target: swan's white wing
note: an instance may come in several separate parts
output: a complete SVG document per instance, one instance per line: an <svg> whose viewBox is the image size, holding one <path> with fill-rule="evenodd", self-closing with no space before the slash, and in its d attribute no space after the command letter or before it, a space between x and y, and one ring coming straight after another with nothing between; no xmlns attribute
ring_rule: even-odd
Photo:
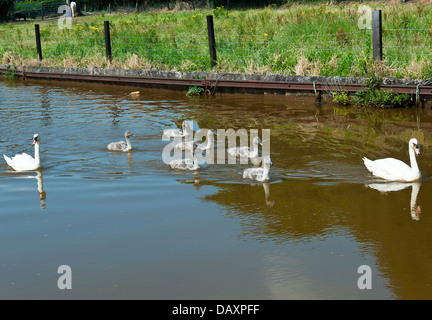
<svg viewBox="0 0 432 320"><path fill-rule="evenodd" d="M5 160L9 166L11 166L11 162L12 163L10 158L5 155L3 155Z"/></svg>
<svg viewBox="0 0 432 320"><path fill-rule="evenodd" d="M183 135L183 134L182 130L178 129L165 129L163 132L163 136L168 137L182 137Z"/></svg>
<svg viewBox="0 0 432 320"><path fill-rule="evenodd" d="M249 147L240 147L238 150L237 156L238 155L240 157L249 157L250 150Z"/></svg>
<svg viewBox="0 0 432 320"><path fill-rule="evenodd" d="M401 181L407 181L407 177L408 178L412 176L412 170L410 166L403 162L397 159L391 158L380 159L373 161L363 158L365 165L370 172L375 176L382 178L386 180Z"/></svg>
<svg viewBox="0 0 432 320"><path fill-rule="evenodd" d="M170 162L170 165L172 169L187 170L195 170L196 168L196 167L193 160L188 158L184 159L176 159Z"/></svg>
<svg viewBox="0 0 432 320"><path fill-rule="evenodd" d="M260 180L262 178L263 174L263 169L261 168L247 168L249 169L245 169L243 173L243 178L248 179L256 180Z"/></svg>
<svg viewBox="0 0 432 320"><path fill-rule="evenodd" d="M14 170L19 171L32 170L36 169L36 164L35 159L31 156L25 153L21 153L23 154L18 154L11 158L8 158L8 157L4 155L4 157L9 166L13 168Z"/></svg>
<svg viewBox="0 0 432 320"><path fill-rule="evenodd" d="M109 150L116 151L122 151L127 149L127 143L125 141L122 141L118 142L114 142L110 143L107 147Z"/></svg>

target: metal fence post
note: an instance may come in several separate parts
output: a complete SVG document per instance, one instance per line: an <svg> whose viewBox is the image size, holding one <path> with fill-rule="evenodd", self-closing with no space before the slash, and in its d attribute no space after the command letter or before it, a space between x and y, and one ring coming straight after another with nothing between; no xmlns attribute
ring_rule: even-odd
<svg viewBox="0 0 432 320"><path fill-rule="evenodd" d="M41 46L40 31L39 24L35 24L35 31L36 45L37 53L39 61L42 61L42 51Z"/></svg>
<svg viewBox="0 0 432 320"><path fill-rule="evenodd" d="M110 34L109 25L109 21L104 21L105 42L106 53L106 57L109 62L111 62L112 58L111 47Z"/></svg>
<svg viewBox="0 0 432 320"><path fill-rule="evenodd" d="M383 57L382 50L382 19L381 10L374 10L372 13L372 22L373 44L373 60L377 60L381 61Z"/></svg>
<svg viewBox="0 0 432 320"><path fill-rule="evenodd" d="M213 21L213 16L211 15L207 15L207 27L208 31L209 47L211 63L211 68L213 68L217 63L216 49L215 42L214 26Z"/></svg>

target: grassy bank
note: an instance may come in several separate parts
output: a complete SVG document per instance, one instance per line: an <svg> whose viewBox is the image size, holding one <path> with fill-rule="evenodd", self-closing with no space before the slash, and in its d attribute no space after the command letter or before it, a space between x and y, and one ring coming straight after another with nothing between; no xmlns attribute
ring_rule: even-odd
<svg viewBox="0 0 432 320"><path fill-rule="evenodd" d="M7 64L57 66L87 66L141 69L154 69L188 71L211 71L206 26L206 15L212 14L214 18L218 64L213 71L244 73L268 73L331 76L368 76L375 72L378 76L423 79L432 77L432 28L432 6L427 5L431 1L420 1L404 4L399 1L363 2L373 9L381 9L383 14L384 61L378 63L372 60L372 31L359 28L358 2L336 4L315 2L311 4L290 4L279 7L271 5L264 9L227 11L223 6L213 10L205 9L185 11L172 11L162 10L131 14L104 13L74 18L70 29L60 29L57 20L39 21L42 41L43 61L36 60L34 33L34 23L9 23L0 25L0 62ZM105 58L103 21L110 21L113 60L109 63Z"/></svg>

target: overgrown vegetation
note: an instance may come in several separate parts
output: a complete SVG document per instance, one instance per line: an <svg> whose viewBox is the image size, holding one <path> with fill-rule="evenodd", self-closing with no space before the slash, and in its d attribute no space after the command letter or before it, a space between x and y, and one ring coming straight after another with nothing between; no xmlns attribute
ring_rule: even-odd
<svg viewBox="0 0 432 320"><path fill-rule="evenodd" d="M10 67L12 66L8 65L6 67L8 71L5 73L3 75L5 79L12 80L17 78L17 74L15 73L16 69L16 66Z"/></svg>
<svg viewBox="0 0 432 320"><path fill-rule="evenodd" d="M354 102L359 105L364 106L375 107L379 108L400 107L406 107L410 106L413 102L411 95L407 94L400 94L390 90L379 89L379 80L372 76L367 83L367 90L363 90L356 92L353 98Z"/></svg>
<svg viewBox="0 0 432 320"><path fill-rule="evenodd" d="M37 21L40 25L44 60L38 62L35 49L34 28L33 23L9 23L0 25L0 62L6 64L86 67L86 66L134 69L152 69L186 71L208 71L264 74L269 73L315 76L357 76L368 77L372 72L380 77L395 77L421 79L432 77L432 53L430 47L432 16L432 6L424 5L431 1L424 0L414 3L391 2L366 2L371 8L383 10L384 35L384 61L380 63L373 62L371 46L372 35L370 30L358 29L358 2L283 1L272 3L261 9L230 10L220 5L212 9L184 4L170 2L169 8L160 4L157 10L131 13L115 13L104 11L100 13L74 18L70 29L60 28L56 19L48 21ZM210 65L206 24L206 17L209 13L214 16L218 65L212 69ZM113 61L106 61L105 56L103 23L106 19L110 22Z"/></svg>
<svg viewBox="0 0 432 320"><path fill-rule="evenodd" d="M348 105L353 102L357 105L366 107L385 108L407 107L413 104L413 100L411 94L403 94L397 93L391 90L379 89L380 81L376 76L372 75L366 81L366 88L355 93L352 99L351 99L346 91L340 92L332 92L333 97L333 101L341 105Z"/></svg>

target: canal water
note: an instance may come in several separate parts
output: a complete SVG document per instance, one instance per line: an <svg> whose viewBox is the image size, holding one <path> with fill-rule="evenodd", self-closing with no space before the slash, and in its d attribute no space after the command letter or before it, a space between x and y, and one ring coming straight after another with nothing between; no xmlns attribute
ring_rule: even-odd
<svg viewBox="0 0 432 320"><path fill-rule="evenodd" d="M32 139L34 132L40 136L42 169L34 172L15 172L0 158L0 299L432 299L432 190L432 114L430 107L388 110L357 109L297 96L217 94L213 97L189 97L183 92L69 82L0 82L0 153L10 156L24 151L33 155ZM270 181L262 183L243 180L242 171L253 165L235 164L210 164L195 172L180 172L172 169L162 161L162 151L169 141L162 141L162 130L180 126L184 120L194 120L200 128L217 129L270 129L271 162ZM422 182L410 184L385 183L370 176L362 162L363 155L373 159L392 157L408 162L408 141L412 137L418 138L421 154L417 158L423 177ZM137 135L132 138L133 152L125 153L107 151L108 142L123 140L126 129ZM58 267L68 265L71 272L59 273ZM58 284L71 284L72 289L60 289ZM371 269L359 272L361 265Z"/></svg>

